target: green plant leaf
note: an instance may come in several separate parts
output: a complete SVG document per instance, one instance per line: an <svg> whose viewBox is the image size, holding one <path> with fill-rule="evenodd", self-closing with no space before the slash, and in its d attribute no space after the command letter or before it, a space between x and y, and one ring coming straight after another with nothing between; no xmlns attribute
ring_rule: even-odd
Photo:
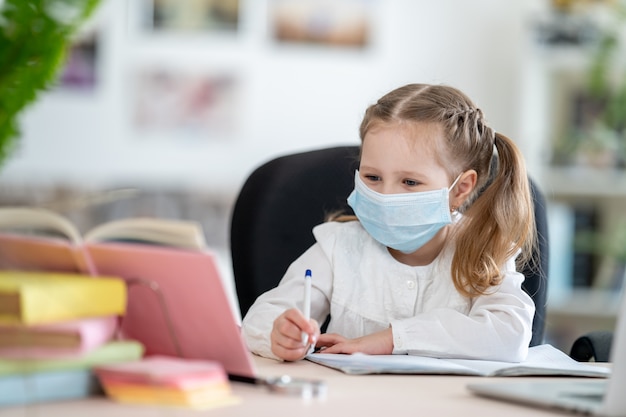
<svg viewBox="0 0 626 417"><path fill-rule="evenodd" d="M14 150L19 133L18 120L20 113L54 83L65 61L65 57L73 35L80 26L95 10L101 0L5 0L0 6L0 164Z"/></svg>

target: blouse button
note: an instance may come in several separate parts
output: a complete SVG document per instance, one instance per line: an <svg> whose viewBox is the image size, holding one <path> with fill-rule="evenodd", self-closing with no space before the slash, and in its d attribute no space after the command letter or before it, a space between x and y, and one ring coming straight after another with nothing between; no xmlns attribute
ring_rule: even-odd
<svg viewBox="0 0 626 417"><path fill-rule="evenodd" d="M411 290L415 288L416 284L414 281L410 280L409 280L405 283L407 284L407 288Z"/></svg>

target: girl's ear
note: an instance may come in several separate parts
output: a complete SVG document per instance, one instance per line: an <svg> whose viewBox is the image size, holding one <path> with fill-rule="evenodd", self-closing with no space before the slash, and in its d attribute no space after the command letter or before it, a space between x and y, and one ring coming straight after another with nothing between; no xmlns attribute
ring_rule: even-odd
<svg viewBox="0 0 626 417"><path fill-rule="evenodd" d="M454 187L451 191L450 203L452 207L461 207L472 192L476 186L477 180L477 174L475 170L468 170L462 174Z"/></svg>

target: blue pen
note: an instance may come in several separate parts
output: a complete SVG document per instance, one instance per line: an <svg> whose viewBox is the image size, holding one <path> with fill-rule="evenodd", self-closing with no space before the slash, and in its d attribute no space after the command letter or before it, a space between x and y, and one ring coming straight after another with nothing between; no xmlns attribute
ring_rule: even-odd
<svg viewBox="0 0 626 417"><path fill-rule="evenodd" d="M308 321L310 320L311 298L311 289L312 273L310 269L307 269L305 273L304 299L303 304L303 313L306 320ZM303 345L307 344L309 340L307 332L302 332L302 341Z"/></svg>

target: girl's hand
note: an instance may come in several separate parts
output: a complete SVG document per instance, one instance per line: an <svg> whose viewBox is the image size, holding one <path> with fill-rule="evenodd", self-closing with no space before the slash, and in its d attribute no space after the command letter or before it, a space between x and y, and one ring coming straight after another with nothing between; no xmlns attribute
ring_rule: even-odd
<svg viewBox="0 0 626 417"><path fill-rule="evenodd" d="M353 339L349 339L337 334L323 334L318 338L317 346L322 348L321 353L341 353L350 354L359 352L369 354L392 354L393 350L393 336L391 326L389 328L382 331L365 336Z"/></svg>
<svg viewBox="0 0 626 417"><path fill-rule="evenodd" d="M294 308L287 310L278 317L274 322L271 334L271 349L274 354L280 358L287 361L295 361L303 358L307 354L311 344L315 345L316 341L320 335L319 325L316 320L312 320L307 321L304 316L299 310ZM308 333L308 343L304 344L302 341L302 332Z"/></svg>

